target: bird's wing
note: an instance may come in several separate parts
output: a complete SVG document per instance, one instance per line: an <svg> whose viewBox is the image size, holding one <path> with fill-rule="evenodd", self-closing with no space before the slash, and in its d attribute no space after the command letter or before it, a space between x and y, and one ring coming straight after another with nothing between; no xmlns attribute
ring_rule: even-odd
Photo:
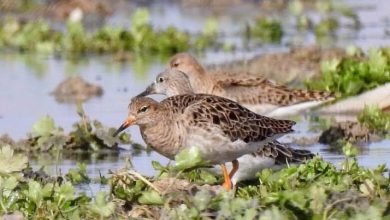
<svg viewBox="0 0 390 220"><path fill-rule="evenodd" d="M289 120L278 120L259 115L251 111L235 102L228 99L216 96L203 94L199 94L195 95L191 95L175 97L188 100L193 97L192 102L187 102L187 107L183 108L182 117L184 117L189 124L189 126L194 126L206 129L211 127L218 129L233 141L240 139L246 142L255 142L262 141L266 139L272 139L293 131L292 126L296 123Z"/></svg>
<svg viewBox="0 0 390 220"><path fill-rule="evenodd" d="M217 72L212 76L214 83L213 93L222 96L227 97L243 104L249 104L253 105L266 103L278 106L286 106L309 101L325 101L334 99L334 94L326 91L314 91L302 89L297 89L289 88L285 86L277 84L263 77L242 73L237 73Z"/></svg>
<svg viewBox="0 0 390 220"><path fill-rule="evenodd" d="M258 75L250 74L246 72L230 72L222 70L216 70L218 71L214 71L209 75L215 83L221 86L256 86L261 85L265 83L268 84L273 84L273 82L267 79L261 75Z"/></svg>
<svg viewBox="0 0 390 220"><path fill-rule="evenodd" d="M310 159L314 157L314 155L311 151L307 150L295 149L278 142L279 141L273 140L275 141L270 142L262 147L264 148L259 148L254 154L255 156L264 157L269 157L274 158L276 163L278 164L295 163L300 163L306 160Z"/></svg>

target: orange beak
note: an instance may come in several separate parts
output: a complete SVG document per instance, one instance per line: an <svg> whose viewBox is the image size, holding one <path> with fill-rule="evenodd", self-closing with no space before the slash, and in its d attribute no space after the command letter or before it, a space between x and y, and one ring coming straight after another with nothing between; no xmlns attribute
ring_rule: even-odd
<svg viewBox="0 0 390 220"><path fill-rule="evenodd" d="M130 126L134 124L136 120L134 116L129 116L121 126L115 131L113 135L114 137L118 135L121 132Z"/></svg>

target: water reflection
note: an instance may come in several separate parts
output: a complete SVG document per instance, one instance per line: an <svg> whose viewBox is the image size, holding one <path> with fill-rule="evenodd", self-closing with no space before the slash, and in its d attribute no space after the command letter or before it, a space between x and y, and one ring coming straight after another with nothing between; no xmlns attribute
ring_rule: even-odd
<svg viewBox="0 0 390 220"><path fill-rule="evenodd" d="M105 94L100 98L92 99L84 104L85 113L92 119L97 119L107 126L116 127L120 124L127 113L127 106L130 98L143 90L166 65L166 56L156 58L150 57L130 56L123 62L115 61L114 57L109 55L95 57L70 59L21 54L0 53L0 60L1 71L0 84L0 134L9 133L14 139L22 138L31 128L32 124L44 115L51 115L58 125L69 131L73 123L79 120L76 110L76 106L71 104L58 104L49 93L63 80L69 76L80 75L88 81L102 86ZM59 155L47 154L42 154L32 157L31 162L35 169L43 166L49 174L63 174L76 166L76 161L88 164L87 171L92 177L97 177L100 173L106 175L110 169L115 170L124 167L125 161L130 158L135 169L146 175L153 175L154 171L151 166L151 160L158 160L163 164L169 161L154 152L141 152L135 155L131 148L126 146L131 149L118 152L93 153L65 152ZM380 7L368 9L364 8L358 11L362 18L363 28L358 31L348 32L338 39L331 39L328 43L333 46L344 46L350 44L355 44L364 49L386 45L390 44L390 38L386 37L383 30L389 27L389 22L384 22L388 17L389 5L386 0L376 1ZM162 28L172 24L180 28L193 32L200 31L205 21L214 14L206 11L210 16L205 16L190 10L164 3L157 3L150 6L153 25ZM281 45L248 45L247 50L241 48L234 53L227 53L223 51L208 51L201 61L203 63L217 62L252 56L254 54L286 50L289 44L297 45L307 45L317 42L313 35L298 33L292 31L286 33ZM249 7L248 13L244 15L234 8L227 16L216 16L220 23L223 33L229 33L223 38L228 42L242 42L241 36L237 36L236 32L250 18L257 14L256 8ZM390 140L385 140L380 142L372 143L363 148L358 158L361 165L373 167L383 163L389 163L390 149ZM332 151L325 145L315 144L305 148L314 151L328 160L337 164L344 158L337 152ZM319 134L309 129L309 121L302 120L297 124L295 136L313 137ZM106 24L129 26L129 20L128 11L124 10L122 14L117 14L108 20ZM131 127L127 132L131 133L134 142L143 143L137 127ZM368 4L372 1L359 1L360 4Z"/></svg>

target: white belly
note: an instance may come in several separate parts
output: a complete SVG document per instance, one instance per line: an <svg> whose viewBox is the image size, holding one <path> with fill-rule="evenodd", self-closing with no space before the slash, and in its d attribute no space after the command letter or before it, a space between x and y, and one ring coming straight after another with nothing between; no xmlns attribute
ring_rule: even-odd
<svg viewBox="0 0 390 220"><path fill-rule="evenodd" d="M274 110L270 112L266 113L266 116L271 117L276 117L281 118L279 117L294 115L298 114L303 111L308 110L315 107L322 105L325 101L307 101L309 102L304 102L288 106L285 106L277 108Z"/></svg>
<svg viewBox="0 0 390 220"><path fill-rule="evenodd" d="M264 169L268 168L275 169L279 169L284 166L276 165L275 164L275 159L274 159L270 157L256 156L250 155L245 155L239 158L238 157L239 164L239 168L238 170L232 178L232 182L234 185L238 182L245 180L249 180L257 178L256 177L256 173L257 173ZM231 170L232 166L231 167L231 163L229 163L228 169Z"/></svg>
<svg viewBox="0 0 390 220"><path fill-rule="evenodd" d="M235 185L240 181L257 179L256 174L264 169L271 168L269 169L277 170L282 168L286 165L276 165L275 163L275 159L268 157L258 156L254 156L251 154L247 154L242 156L237 159L239 162L239 168L235 174L232 179L232 183ZM221 168L218 166L214 166L216 167L210 168L212 172L214 172L220 175L222 175ZM231 171L232 167L232 163L226 163L227 168L229 172Z"/></svg>
<svg viewBox="0 0 390 220"><path fill-rule="evenodd" d="M264 103L262 104L251 105L247 104L243 106L254 112L261 115L266 115L270 112L274 111L274 110L279 108L280 106L275 105L271 104Z"/></svg>
<svg viewBox="0 0 390 220"><path fill-rule="evenodd" d="M287 106L281 106L270 104L265 103L256 105L243 105L252 111L265 116L272 117L281 118L287 116L296 115L304 111L321 105L325 103L327 101L307 101L309 102L304 102Z"/></svg>
<svg viewBox="0 0 390 220"><path fill-rule="evenodd" d="M213 164L220 164L233 161L243 155L252 153L256 151L264 145L270 141L270 138L263 141L257 142L246 143L241 140L237 140L233 142L227 137L217 132L207 132L203 130L199 130L190 132L187 137L186 141L185 146L190 147L197 147L200 151L204 159L211 162Z"/></svg>

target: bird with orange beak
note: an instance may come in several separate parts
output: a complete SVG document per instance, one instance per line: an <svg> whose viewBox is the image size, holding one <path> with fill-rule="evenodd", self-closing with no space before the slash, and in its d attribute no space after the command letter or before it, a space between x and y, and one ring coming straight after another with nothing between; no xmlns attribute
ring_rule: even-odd
<svg viewBox="0 0 390 220"><path fill-rule="evenodd" d="M153 149L167 158L172 159L183 149L189 147L196 147L203 157L203 159L213 165L220 164L224 178L224 182L223 186L227 189L232 189L232 183L231 179L239 168L239 163L236 159L247 154L255 153L285 134L293 131L292 126L296 123L289 120L278 120L259 115L251 111L235 102L228 99L216 96L204 94L186 94L170 97L159 102L147 97L134 97L129 105L129 113L127 118L114 134L115 136L131 125L138 125L142 136L145 142ZM229 174L225 165L228 162L232 162L233 168Z"/></svg>

